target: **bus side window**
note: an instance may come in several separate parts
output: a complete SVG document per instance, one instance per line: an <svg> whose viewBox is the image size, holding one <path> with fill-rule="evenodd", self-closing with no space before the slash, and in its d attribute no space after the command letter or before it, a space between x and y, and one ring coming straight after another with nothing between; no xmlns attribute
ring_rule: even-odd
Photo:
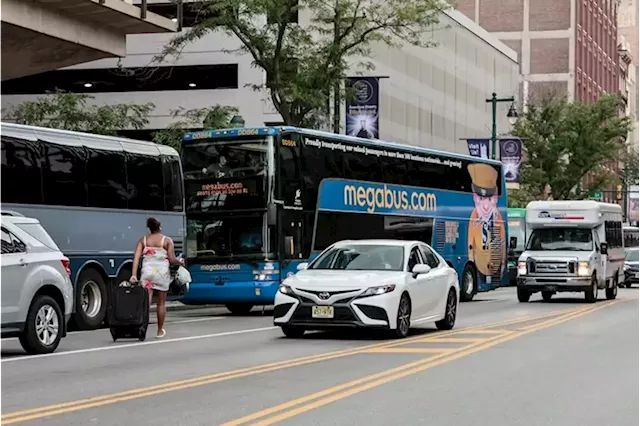
<svg viewBox="0 0 640 426"><path fill-rule="evenodd" d="M38 148L38 143L2 135L1 142L2 201L6 203L18 203L39 204L43 203L41 170L40 166L41 162L41 152Z"/></svg>
<svg viewBox="0 0 640 426"><path fill-rule="evenodd" d="M297 135L283 135L279 149L280 172L279 175L281 191L280 193L285 206L302 207L302 195L300 165L300 142Z"/></svg>
<svg viewBox="0 0 640 426"><path fill-rule="evenodd" d="M180 162L179 157L167 156L163 156L162 165L164 188L164 211L183 211L183 183L181 179L180 166Z"/></svg>

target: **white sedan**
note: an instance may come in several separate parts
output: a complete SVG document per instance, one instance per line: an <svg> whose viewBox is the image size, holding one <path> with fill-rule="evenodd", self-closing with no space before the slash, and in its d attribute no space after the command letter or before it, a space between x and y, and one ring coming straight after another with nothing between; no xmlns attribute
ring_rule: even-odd
<svg viewBox="0 0 640 426"><path fill-rule="evenodd" d="M303 263L299 265L298 272L283 281L275 297L274 324L281 327L286 337L300 337L308 330L320 330L341 327L366 327L392 331L398 338L406 337L412 325L434 321L438 329L447 330L454 327L459 299L459 287L457 272L448 265L442 257L426 244L416 241L384 240L356 240L334 243L309 264Z"/></svg>

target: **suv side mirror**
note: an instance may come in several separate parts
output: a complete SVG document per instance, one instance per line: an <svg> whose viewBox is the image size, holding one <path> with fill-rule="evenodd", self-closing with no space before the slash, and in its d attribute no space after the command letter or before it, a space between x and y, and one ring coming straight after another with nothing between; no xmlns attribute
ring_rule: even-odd
<svg viewBox="0 0 640 426"><path fill-rule="evenodd" d="M414 278L421 274L425 274L429 273L431 269L429 265L423 264L417 264L413 267L412 272Z"/></svg>
<svg viewBox="0 0 640 426"><path fill-rule="evenodd" d="M600 252L601 254L606 255L608 252L608 244L604 242L602 244L601 242Z"/></svg>
<svg viewBox="0 0 640 426"><path fill-rule="evenodd" d="M513 250L517 247L517 243L518 241L517 237L510 237L509 249Z"/></svg>

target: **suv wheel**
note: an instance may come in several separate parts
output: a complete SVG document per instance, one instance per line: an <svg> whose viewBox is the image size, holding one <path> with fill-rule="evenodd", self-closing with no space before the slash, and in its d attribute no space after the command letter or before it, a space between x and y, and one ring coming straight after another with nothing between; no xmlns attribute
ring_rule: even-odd
<svg viewBox="0 0 640 426"><path fill-rule="evenodd" d="M55 351L59 344L62 336L64 318L58 304L52 297L41 295L35 298L30 307L27 318L24 330L19 339L22 346L28 354L40 354L51 353Z"/></svg>

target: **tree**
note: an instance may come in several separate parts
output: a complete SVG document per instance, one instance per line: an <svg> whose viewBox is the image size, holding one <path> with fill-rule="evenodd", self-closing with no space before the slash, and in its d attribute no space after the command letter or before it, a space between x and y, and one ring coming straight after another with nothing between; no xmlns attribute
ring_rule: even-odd
<svg viewBox="0 0 640 426"><path fill-rule="evenodd" d="M267 90L271 100L287 125L313 127L327 119L327 111L331 97L337 103L347 95L341 84L349 71L349 59L360 59L359 70L370 70L374 67L368 59L374 42L393 46L403 43L427 47L433 44L423 36L438 20L440 12L450 6L443 0L205 0L200 10L200 21L170 42L155 60L160 61L179 54L186 45L200 39L209 33L217 31L236 37L240 42L239 52L250 54L254 65L264 70L267 77L265 83L251 86L256 90ZM311 17L308 25L298 25L293 17L303 10Z"/></svg>
<svg viewBox="0 0 640 426"><path fill-rule="evenodd" d="M85 94L76 94L57 91L32 101L28 101L10 108L3 112L3 119L15 121L17 123L52 128L106 135L117 135L119 130L130 129L139 130L144 128L148 123L148 116L155 107L153 103L137 104L122 104L95 106L87 103L95 98Z"/></svg>
<svg viewBox="0 0 640 426"><path fill-rule="evenodd" d="M545 187L549 184L553 199L576 199L585 198L609 184L616 177L607 167L607 163L622 161L626 149L625 140L631 124L629 119L620 115L621 98L616 95L604 95L597 101L592 103L570 102L565 97L549 96L542 99L539 103L530 105L527 112L523 114L515 125L513 134L523 139L523 150L526 157L522 170L522 189L513 195L517 200L523 194L530 199L545 199ZM582 177L591 175L589 187L581 188Z"/></svg>
<svg viewBox="0 0 640 426"><path fill-rule="evenodd" d="M182 139L185 132L195 128L214 129L226 128L230 127L230 121L234 114L239 113L236 107L216 105L212 107L186 110L182 108L172 111L171 114L173 119L181 119L173 123L165 129L155 132L153 136L154 142L171 146L180 152Z"/></svg>
<svg viewBox="0 0 640 426"><path fill-rule="evenodd" d="M623 160L623 166L621 172L621 180L623 184L627 189L631 186L639 184L639 154L637 148L633 147L629 147L628 151L625 154Z"/></svg>

